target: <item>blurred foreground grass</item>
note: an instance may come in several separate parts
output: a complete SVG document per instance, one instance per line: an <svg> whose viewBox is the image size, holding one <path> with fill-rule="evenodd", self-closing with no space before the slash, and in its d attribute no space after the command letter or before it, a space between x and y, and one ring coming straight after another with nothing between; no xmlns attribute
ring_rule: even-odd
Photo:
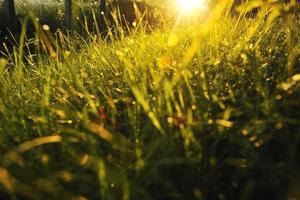
<svg viewBox="0 0 300 200"><path fill-rule="evenodd" d="M112 34L105 40L98 38L83 39L79 36L68 37L60 35L62 47L56 60L36 52L25 56L20 48L8 55L11 63L7 65L8 60L0 59L0 199L7 199L214 199L299 199L300 105L300 70L299 66L300 46L299 16L291 12L271 20L262 13L254 18L224 14L222 8L216 7L202 23L195 23L188 19L182 19L173 27L166 26L149 33L143 25L138 26L125 36L121 33L116 37Z"/></svg>

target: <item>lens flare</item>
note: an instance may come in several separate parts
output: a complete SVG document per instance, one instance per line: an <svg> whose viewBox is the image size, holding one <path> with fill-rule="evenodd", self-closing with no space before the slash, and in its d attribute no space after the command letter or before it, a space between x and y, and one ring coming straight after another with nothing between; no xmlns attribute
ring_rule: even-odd
<svg viewBox="0 0 300 200"><path fill-rule="evenodd" d="M205 9L207 6L206 1L204 0L177 0L178 4L178 5L180 8L181 9L188 12L188 11L201 10Z"/></svg>

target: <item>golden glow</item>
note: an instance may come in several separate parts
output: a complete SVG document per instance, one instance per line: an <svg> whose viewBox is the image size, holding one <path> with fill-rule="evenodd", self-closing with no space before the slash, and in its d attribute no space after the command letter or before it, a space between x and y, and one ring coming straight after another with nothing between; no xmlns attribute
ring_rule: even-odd
<svg viewBox="0 0 300 200"><path fill-rule="evenodd" d="M201 10L206 9L207 6L206 1L207 0L177 0L179 8L187 12L190 11Z"/></svg>

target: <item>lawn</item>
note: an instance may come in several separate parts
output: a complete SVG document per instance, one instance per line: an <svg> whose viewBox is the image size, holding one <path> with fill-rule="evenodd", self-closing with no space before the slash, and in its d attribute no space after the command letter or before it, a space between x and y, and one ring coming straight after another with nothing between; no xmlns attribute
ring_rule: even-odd
<svg viewBox="0 0 300 200"><path fill-rule="evenodd" d="M157 199L161 200L176 199L218 200L299 199L300 183L300 87L300 23L297 6L278 5L268 12L261 11L257 16L232 14L224 4L218 4L201 20L188 16L180 18L176 23L165 22L157 28L149 28L147 24L138 23L129 31L122 31L121 27L107 32L107 36L68 34L58 31L56 37L60 45L57 57L48 56L38 45L32 54L25 51L28 45L37 42L31 39L26 40L0 61L0 199L121 199L126 200Z"/></svg>

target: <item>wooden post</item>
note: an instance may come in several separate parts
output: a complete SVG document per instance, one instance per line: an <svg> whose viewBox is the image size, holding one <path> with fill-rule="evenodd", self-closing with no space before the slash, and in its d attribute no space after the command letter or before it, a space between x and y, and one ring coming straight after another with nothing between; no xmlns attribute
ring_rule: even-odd
<svg viewBox="0 0 300 200"><path fill-rule="evenodd" d="M6 24L7 24L8 28L12 30L12 31L16 31L17 27L17 19L15 9L14 0L4 0L4 8Z"/></svg>
<svg viewBox="0 0 300 200"><path fill-rule="evenodd" d="M65 0L65 16L64 21L65 19L65 24L66 28L71 29L72 27L72 16L73 18L72 13L72 0Z"/></svg>

